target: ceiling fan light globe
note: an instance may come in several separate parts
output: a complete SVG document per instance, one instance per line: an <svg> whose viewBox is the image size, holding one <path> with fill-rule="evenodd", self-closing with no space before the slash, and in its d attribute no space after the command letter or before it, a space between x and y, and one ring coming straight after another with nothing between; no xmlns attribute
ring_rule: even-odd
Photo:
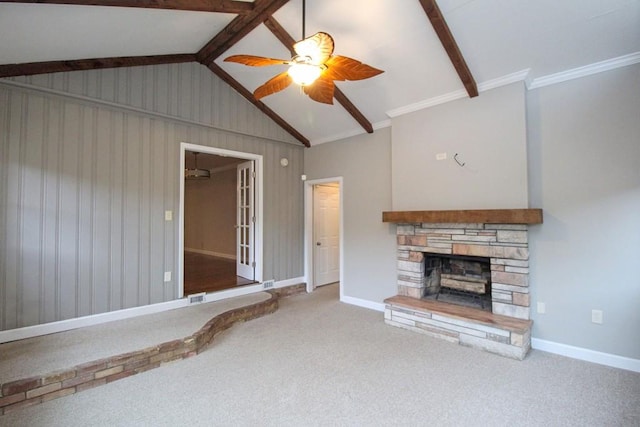
<svg viewBox="0 0 640 427"><path fill-rule="evenodd" d="M295 83L301 86L305 86L310 85L320 76L322 72L322 68L318 66L312 64L302 63L295 63L290 66L288 73L289 75Z"/></svg>

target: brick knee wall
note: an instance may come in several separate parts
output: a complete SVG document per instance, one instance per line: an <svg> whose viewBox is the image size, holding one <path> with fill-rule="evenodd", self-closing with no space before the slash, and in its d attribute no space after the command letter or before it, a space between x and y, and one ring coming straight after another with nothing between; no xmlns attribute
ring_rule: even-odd
<svg viewBox="0 0 640 427"><path fill-rule="evenodd" d="M195 333L182 339L174 340L141 350L101 359L78 365L69 369L57 371L49 374L11 381L0 386L0 415L72 394L156 368L170 362L194 356L202 352L217 334L231 327L234 323L251 320L275 312L278 308L278 299L306 292L306 284L301 284L269 291L270 298L262 302L224 312L214 317Z"/></svg>

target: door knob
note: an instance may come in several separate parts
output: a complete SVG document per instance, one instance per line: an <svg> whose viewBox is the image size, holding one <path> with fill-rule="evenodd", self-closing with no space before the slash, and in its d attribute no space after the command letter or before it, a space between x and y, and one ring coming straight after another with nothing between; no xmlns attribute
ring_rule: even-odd
<svg viewBox="0 0 640 427"><path fill-rule="evenodd" d="M321 242L317 242L316 244L317 246L321 246Z"/></svg>

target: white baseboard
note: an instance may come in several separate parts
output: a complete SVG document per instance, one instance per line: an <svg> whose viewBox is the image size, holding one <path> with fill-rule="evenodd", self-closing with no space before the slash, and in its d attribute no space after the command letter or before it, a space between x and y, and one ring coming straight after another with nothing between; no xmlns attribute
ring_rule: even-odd
<svg viewBox="0 0 640 427"><path fill-rule="evenodd" d="M199 249L189 248L184 248L184 251L194 253L212 256L231 260L235 261L236 259L236 255L234 254L227 254L211 251Z"/></svg>
<svg viewBox="0 0 640 427"><path fill-rule="evenodd" d="M342 296L340 299L341 302L356 306L365 308L381 312L384 312L385 308L385 303L378 303L371 301L357 298L348 296Z"/></svg>
<svg viewBox="0 0 640 427"><path fill-rule="evenodd" d="M538 350L560 355L571 358L635 372L640 372L640 360L587 349L535 338L532 338L532 348ZM349 304L381 312L385 311L385 304L347 296L343 296L339 301Z"/></svg>
<svg viewBox="0 0 640 427"><path fill-rule="evenodd" d="M556 354L576 359L635 372L640 372L640 360L591 350L587 349L535 338L532 338L532 348L538 350Z"/></svg>
<svg viewBox="0 0 640 427"><path fill-rule="evenodd" d="M109 312L42 324L2 331L0 331L0 343L2 343L71 330L83 327L96 325L113 321L166 311L188 306L188 299L180 299L171 301Z"/></svg>
<svg viewBox="0 0 640 427"><path fill-rule="evenodd" d="M117 320L121 320L175 309L189 306L188 299L184 298L171 301L109 312L31 326L8 330L0 331L0 344L8 342L66 331L88 326L92 326ZM206 294L204 302L211 302L265 291L261 283ZM304 283L303 277L279 281L274 283L274 288L280 288L297 284Z"/></svg>

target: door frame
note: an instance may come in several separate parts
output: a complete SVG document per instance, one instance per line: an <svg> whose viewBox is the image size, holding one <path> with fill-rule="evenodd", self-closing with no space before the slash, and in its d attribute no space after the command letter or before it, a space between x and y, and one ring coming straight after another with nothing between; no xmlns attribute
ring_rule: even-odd
<svg viewBox="0 0 640 427"><path fill-rule="evenodd" d="M340 255L339 259L340 267L339 282L340 300L342 300L344 295L344 215L344 210L343 206L344 200L344 189L342 177L332 177L329 178L309 180L305 181L304 192L304 204L305 208L304 227L304 243L305 253L304 262L305 280L307 284L307 292L313 292L316 287L314 281L314 259L313 255L314 245L313 197L313 190L315 185L331 183L337 183L339 187L339 245Z"/></svg>
<svg viewBox="0 0 640 427"><path fill-rule="evenodd" d="M255 187L254 210L255 217L256 215L254 249L256 266L254 280L262 283L263 275L263 164L263 155L242 152L195 144L184 142L180 142L179 177L179 205L178 248L177 261L178 298L184 298L184 209L185 187L184 173L185 167L185 155L186 151L194 151L209 154L236 158L254 161L256 177Z"/></svg>

